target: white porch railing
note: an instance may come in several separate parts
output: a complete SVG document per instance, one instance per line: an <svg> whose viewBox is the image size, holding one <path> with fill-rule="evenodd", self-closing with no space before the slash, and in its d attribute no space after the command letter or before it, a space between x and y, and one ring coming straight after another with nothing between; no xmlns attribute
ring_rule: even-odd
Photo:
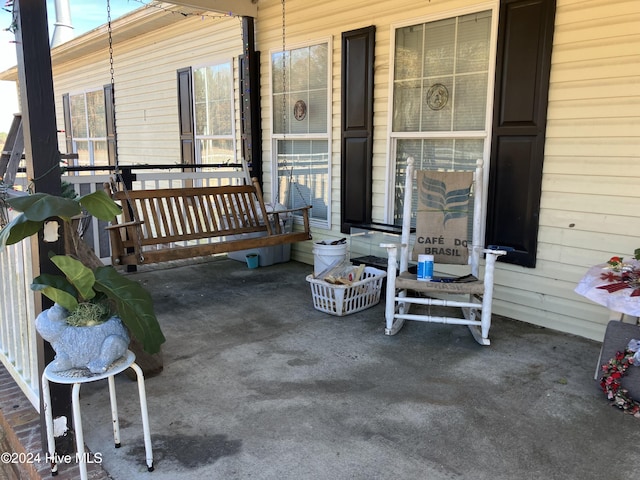
<svg viewBox="0 0 640 480"><path fill-rule="evenodd" d="M0 360L38 412L40 408L39 395L39 381L37 357L36 334L34 323L35 318L34 293L29 289L33 278L30 242L25 241L6 247L0 254L0 290L2 298L0 305ZM9 219L13 218L14 213L9 212Z"/></svg>
<svg viewBox="0 0 640 480"><path fill-rule="evenodd" d="M34 324L35 317L34 294L30 288L33 277L30 242L24 241L5 248L0 254L0 360L38 412L39 410L39 383L37 349L37 334ZM215 171L207 172L184 172L180 171L168 172L148 171L136 172L136 178L131 189L176 188L191 186L217 186L243 183L248 178L247 173L240 168L224 168ZM105 229L106 223L91 217L83 227L83 238L106 265L111 264L109 239ZM63 176L63 180L72 184L79 195L84 195L103 188L103 184L114 178L113 174L83 174L69 173ZM18 175L16 182L18 189L26 190L26 180L24 175ZM9 211L9 220L15 216L15 212Z"/></svg>

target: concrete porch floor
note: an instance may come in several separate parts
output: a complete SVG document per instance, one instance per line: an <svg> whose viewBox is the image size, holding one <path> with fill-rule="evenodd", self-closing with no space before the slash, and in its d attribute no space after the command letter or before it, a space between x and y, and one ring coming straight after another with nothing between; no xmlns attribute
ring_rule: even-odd
<svg viewBox="0 0 640 480"><path fill-rule="evenodd" d="M202 263L169 267L155 266L130 275L150 289L168 342L163 346L164 372L146 381L156 471L147 473L136 384L124 375L116 378L122 447L114 450L107 382L84 384L80 394L86 443L92 452L102 454L104 468L114 480L235 479L363 479L443 480L462 479L588 479L633 478L640 469L640 421L610 406L593 379L600 343L496 316L489 348L477 345L466 327L409 322L395 338L383 335L383 303L352 316L336 317L314 310L307 276L313 267L295 262L250 270L242 263L221 257Z"/></svg>

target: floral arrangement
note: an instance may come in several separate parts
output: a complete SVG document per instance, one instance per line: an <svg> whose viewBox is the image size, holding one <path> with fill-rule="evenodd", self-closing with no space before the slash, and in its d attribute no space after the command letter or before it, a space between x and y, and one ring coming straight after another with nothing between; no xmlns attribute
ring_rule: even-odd
<svg viewBox="0 0 640 480"><path fill-rule="evenodd" d="M640 419L640 402L633 400L629 394L628 390L621 386L621 381L627 372L628 368L638 359L640 352L638 349L639 342L636 340L631 340L628 347L623 351L618 351L615 356L602 366L603 375L601 379L600 384L608 399L612 401L612 405L617 407L625 412L634 416Z"/></svg>
<svg viewBox="0 0 640 480"><path fill-rule="evenodd" d="M624 261L623 257L617 256L613 256L607 261L608 271L601 273L601 279L609 282L596 288L603 289L610 293L629 288L634 289L630 295L632 297L640 296L640 265L637 261L632 263ZM634 260L640 260L640 248L635 250L634 255Z"/></svg>

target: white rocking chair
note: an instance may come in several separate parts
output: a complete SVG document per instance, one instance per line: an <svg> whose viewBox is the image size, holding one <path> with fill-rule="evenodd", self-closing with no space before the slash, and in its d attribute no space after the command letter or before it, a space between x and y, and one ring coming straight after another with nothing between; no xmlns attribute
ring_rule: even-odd
<svg viewBox="0 0 640 480"><path fill-rule="evenodd" d="M386 335L395 335L402 327L406 320L464 325L468 326L476 341L482 345L490 345L489 334L491 322L494 273L495 264L498 257L507 254L505 250L485 249L481 238L482 200L482 162L478 161L472 184L469 172L423 172L430 178L440 175L436 181L443 188L438 194L443 200L450 191L445 185L457 175L466 175L469 180L467 192L472 192L473 207L473 223L472 244L468 249L468 259L451 262L437 254L435 265L446 263L465 263L469 265L472 277L444 277L434 277L434 281L417 280L416 274L409 272L413 180L414 176L414 160L410 157L407 162L401 244L382 243L388 254L386 301ZM453 307L462 309L463 317L447 316L432 316L426 306ZM428 184L418 185L418 206L434 193ZM452 211L444 208L429 208L427 214L440 215L442 226L447 222L446 215ZM464 217L461 222L467 223L469 195L463 203L464 214L453 214L457 218ZM428 248L421 253L443 253L451 248ZM486 254L484 276L480 278L480 256ZM424 238L441 238L441 232L430 231L427 237L419 237L424 243ZM454 300L430 297L442 297L446 294L463 295ZM416 304L421 311L409 314L410 306ZM420 219L425 214L417 215L417 232L421 231ZM398 272L398 249L400 249L399 268ZM441 206L449 203L444 199ZM458 240L456 244L465 243Z"/></svg>

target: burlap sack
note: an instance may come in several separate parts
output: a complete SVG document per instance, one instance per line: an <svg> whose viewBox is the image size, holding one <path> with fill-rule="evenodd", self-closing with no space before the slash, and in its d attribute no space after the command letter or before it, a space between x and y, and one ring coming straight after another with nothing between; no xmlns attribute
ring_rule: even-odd
<svg viewBox="0 0 640 480"><path fill-rule="evenodd" d="M455 172L417 171L417 180L416 240L413 247L412 259L416 261L419 254L433 254L435 263L468 264L468 236L469 198L473 177L473 172Z"/></svg>

